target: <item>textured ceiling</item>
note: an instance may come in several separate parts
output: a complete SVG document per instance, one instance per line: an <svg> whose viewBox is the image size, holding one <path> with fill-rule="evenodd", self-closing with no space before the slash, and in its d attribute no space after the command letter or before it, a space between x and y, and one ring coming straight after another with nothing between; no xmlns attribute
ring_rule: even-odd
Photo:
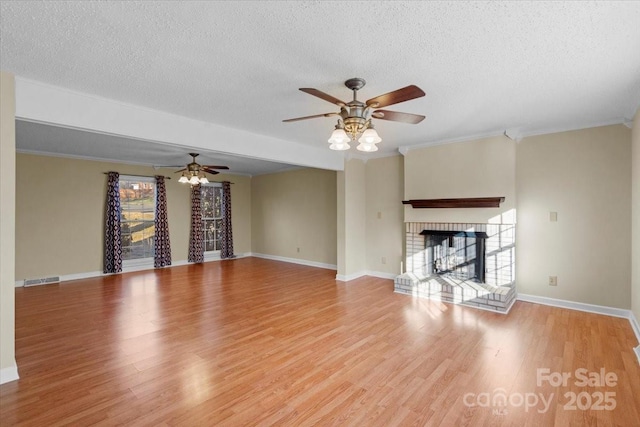
<svg viewBox="0 0 640 427"><path fill-rule="evenodd" d="M362 77L368 81L360 96L362 100L414 83L427 93L423 98L388 107L393 110L427 115L418 126L377 120L376 127L382 138L381 152L394 152L401 146L421 145L499 133L509 128L510 134L524 135L622 122L632 117L640 99L640 2L316 2L1 2L0 60L2 69L25 78L280 139L317 146L325 143L336 119L326 118L284 124L282 119L336 111L336 106L296 90L301 87L313 87L347 101L351 94L342 84L347 78Z"/></svg>

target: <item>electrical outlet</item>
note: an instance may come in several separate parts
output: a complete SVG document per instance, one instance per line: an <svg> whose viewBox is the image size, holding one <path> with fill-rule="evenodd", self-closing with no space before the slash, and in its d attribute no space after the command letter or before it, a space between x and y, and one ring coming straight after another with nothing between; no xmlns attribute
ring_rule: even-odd
<svg viewBox="0 0 640 427"><path fill-rule="evenodd" d="M556 212L550 212L549 218L550 222L557 222L558 220L558 213Z"/></svg>
<svg viewBox="0 0 640 427"><path fill-rule="evenodd" d="M300 253L300 247L297 247L297 253Z"/></svg>
<svg viewBox="0 0 640 427"><path fill-rule="evenodd" d="M549 286L557 286L557 276L549 276Z"/></svg>
<svg viewBox="0 0 640 427"><path fill-rule="evenodd" d="M381 263L384 264L386 264L386 257L382 257L381 259Z"/></svg>

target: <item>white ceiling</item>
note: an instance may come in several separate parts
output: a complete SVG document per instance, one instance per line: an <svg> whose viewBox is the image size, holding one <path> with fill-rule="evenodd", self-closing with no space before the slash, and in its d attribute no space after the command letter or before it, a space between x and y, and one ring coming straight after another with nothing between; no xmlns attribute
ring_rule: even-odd
<svg viewBox="0 0 640 427"><path fill-rule="evenodd" d="M250 175L259 175L293 169L293 165L245 157L240 157L224 153L139 139L135 139L101 133L61 127L18 120L16 126L17 143L21 152L107 161L140 164L151 166L176 166L188 164L193 159L186 153L193 152L198 153L197 162L206 165L226 165L233 174Z"/></svg>
<svg viewBox="0 0 640 427"><path fill-rule="evenodd" d="M367 86L359 92L361 101L412 84L422 87L427 96L387 108L427 116L418 126L378 120L375 125L383 140L380 146L382 154L394 153L400 148L503 133L519 136L623 122L632 118L640 100L640 2L408 2L404 1L326 2L155 2L138 1L132 2L2 2L0 8L0 67L20 77L270 137L322 147L334 126L333 117L283 124L286 118L338 111L336 106L297 90L301 87L313 87L347 101L351 94L342 84L348 77L366 78ZM150 155L149 141L132 140L127 143L103 134L84 144L85 137L60 127L59 132L70 132L70 137L59 135L54 145L40 125L25 123L18 126L17 149L38 151L44 146L61 153L157 165L159 159ZM189 149L166 145L157 150L175 163ZM286 166L276 163L274 171ZM249 165L242 172L252 173Z"/></svg>

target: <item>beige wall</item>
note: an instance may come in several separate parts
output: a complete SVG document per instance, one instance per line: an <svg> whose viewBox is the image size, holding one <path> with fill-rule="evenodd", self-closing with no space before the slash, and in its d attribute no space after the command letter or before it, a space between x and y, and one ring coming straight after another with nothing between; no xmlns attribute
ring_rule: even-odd
<svg viewBox="0 0 640 427"><path fill-rule="evenodd" d="M365 163L358 159L345 160L344 172L338 172L338 202L337 206L338 226L337 277L341 280L347 280L365 274L367 268L366 261L366 182Z"/></svg>
<svg viewBox="0 0 640 427"><path fill-rule="evenodd" d="M303 260L332 265L336 265L336 172L309 168L256 176L251 180L252 226L251 233L252 251L255 253Z"/></svg>
<svg viewBox="0 0 640 427"><path fill-rule="evenodd" d="M357 159L352 159L345 162L345 254L346 258L345 267L345 276L359 274L366 271L366 188L365 162Z"/></svg>
<svg viewBox="0 0 640 427"><path fill-rule="evenodd" d="M0 368L2 381L11 377L15 377L15 313L14 276L15 258L15 136L15 87L14 76L4 72L0 72ZM13 371L12 375L9 371Z"/></svg>
<svg viewBox="0 0 640 427"><path fill-rule="evenodd" d="M517 145L517 217L516 284L520 293L626 309L630 308L630 288L631 160L630 130L621 125L616 125L526 138ZM548 286L549 276L558 276L558 287ZM557 222L550 222L550 212L557 212Z"/></svg>
<svg viewBox="0 0 640 427"><path fill-rule="evenodd" d="M402 203L404 181L403 160L402 156L395 156L368 160L366 166L366 269L372 271L393 274L400 274L400 264L403 260L404 242L404 230L403 219L404 211Z"/></svg>
<svg viewBox="0 0 640 427"><path fill-rule="evenodd" d="M632 309L636 319L640 322L640 109L637 110L634 120L632 131L632 264Z"/></svg>
<svg viewBox="0 0 640 427"><path fill-rule="evenodd" d="M16 223L16 276L17 280L53 276L99 272L103 270L103 226L106 194L106 176L103 172L116 171L123 175L129 174L149 176L160 174L172 176L173 170L165 169L156 170L150 167L25 154L17 154L17 190L16 207L18 215ZM166 181L168 211L173 263L187 260L190 221L190 186L178 183L176 178ZM230 176L217 175L216 180L228 179L235 183L232 187L234 239L235 253L250 252L250 178L242 176Z"/></svg>
<svg viewBox="0 0 640 427"><path fill-rule="evenodd" d="M336 252L337 260L336 264L337 266L337 275L344 275L346 270L346 255L345 222L346 218L345 213L345 183L345 171L338 171L336 174L337 199L336 206L336 220L337 238L336 236L337 248Z"/></svg>
<svg viewBox="0 0 640 427"><path fill-rule="evenodd" d="M404 196L406 200L419 199L490 197L498 196L506 198L499 208L445 209L413 209L410 205L406 205L404 218L406 222L475 222L481 223L513 222L513 210L516 206L515 189L515 167L516 143L505 137L501 136L473 141L410 150L404 157Z"/></svg>

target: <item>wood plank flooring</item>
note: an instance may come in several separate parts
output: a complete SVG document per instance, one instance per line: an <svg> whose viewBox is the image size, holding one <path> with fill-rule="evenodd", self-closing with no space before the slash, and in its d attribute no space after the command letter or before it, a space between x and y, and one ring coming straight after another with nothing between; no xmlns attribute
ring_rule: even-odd
<svg viewBox="0 0 640 427"><path fill-rule="evenodd" d="M97 425L216 426L274 425L421 426L425 425L506 426L640 426L640 367L632 349L637 343L628 320L519 302L507 316L395 294L392 281L368 277L345 283L335 281L334 271L254 258L244 259L168 268L16 290L16 354L21 380L0 386L0 426L28 426ZM614 386L580 386L575 370L581 368L589 372L609 371L618 377ZM571 373L566 385L538 384L537 369L546 369L551 373ZM567 407L573 392L578 397L575 411ZM546 410L540 396L548 401Z"/></svg>

